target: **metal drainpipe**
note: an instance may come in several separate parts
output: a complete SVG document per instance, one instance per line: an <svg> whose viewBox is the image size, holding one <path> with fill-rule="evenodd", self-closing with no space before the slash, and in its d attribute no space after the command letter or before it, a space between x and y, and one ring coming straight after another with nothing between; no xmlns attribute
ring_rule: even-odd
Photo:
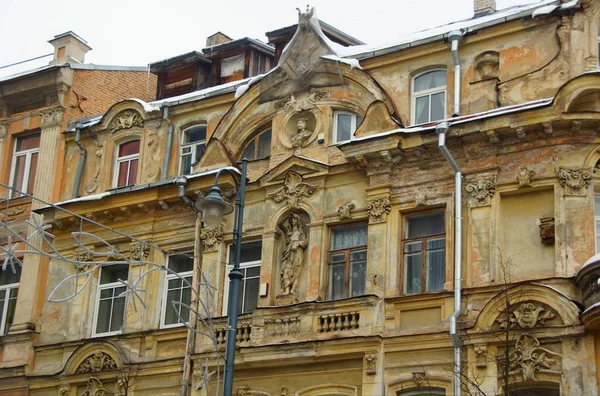
<svg viewBox="0 0 600 396"><path fill-rule="evenodd" d="M78 124L76 127L75 143L79 148L81 152L76 172L74 184L73 189L72 198L79 198L79 191L83 170L85 163L87 155L87 150L82 146L80 142L81 134L80 126Z"/></svg>
<svg viewBox="0 0 600 396"><path fill-rule="evenodd" d="M458 43L463 39L463 33L459 30L448 32L448 38L451 42L451 49L455 67L454 97L454 102L453 117L459 116L460 112L460 100L461 78L461 66L458 51Z"/></svg>
<svg viewBox="0 0 600 396"><path fill-rule="evenodd" d="M170 160L173 138L174 126L169 122L167 129L167 139L166 143L165 154L162 167L161 179L167 179L168 167ZM162 110L162 119L167 120L169 113L169 105L163 105Z"/></svg>
<svg viewBox="0 0 600 396"><path fill-rule="evenodd" d="M197 319L194 312L198 309L198 301L194 301L195 299L194 294L192 294L192 307L194 310L190 312L190 328L188 328L188 335L187 335L181 386L181 395L186 396L189 394L190 382L192 371L192 364L191 357L194 351L195 345L195 339L194 335L196 328ZM178 178L173 182L177 185L179 198L188 206L194 209L199 217L200 213L195 208L194 203L190 198L185 195L185 188L187 184L187 178L183 176ZM196 264L196 260L194 260L194 272L201 266ZM194 249L195 256L199 249L196 242ZM200 253L197 257L201 257Z"/></svg>
<svg viewBox="0 0 600 396"><path fill-rule="evenodd" d="M450 334L454 348L454 358L455 362L454 369L454 389L453 394L456 396L461 396L461 342L457 330L457 322L461 312L461 280L462 256L462 172L452 155L449 151L445 144L447 131L448 132L451 125L447 122L443 122L437 125L436 130L439 138L438 145L439 149L448 161L455 172L455 208L454 239L455 243L454 250L454 272L455 276L454 283L454 311L450 317Z"/></svg>

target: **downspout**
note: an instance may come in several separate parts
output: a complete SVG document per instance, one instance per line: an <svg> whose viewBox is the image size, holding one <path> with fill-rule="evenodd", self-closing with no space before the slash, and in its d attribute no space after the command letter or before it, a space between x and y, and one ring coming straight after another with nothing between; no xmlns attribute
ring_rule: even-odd
<svg viewBox="0 0 600 396"><path fill-rule="evenodd" d="M455 243L454 250L454 311L450 317L450 336L452 340L454 348L454 388L453 395L457 396L461 396L461 342L457 330L457 322L461 312L461 280L462 256L462 172L452 155L446 146L446 134L448 133L450 125L448 122L443 122L437 125L436 130L439 138L438 147L453 169L455 173L455 206L454 239Z"/></svg>
<svg viewBox="0 0 600 396"><path fill-rule="evenodd" d="M168 167L170 160L173 138L174 127L169 121L167 129L167 139L166 143L165 154L162 167L161 178L162 180L167 179ZM162 110L162 119L167 121L169 114L169 105L163 104L161 108Z"/></svg>
<svg viewBox="0 0 600 396"><path fill-rule="evenodd" d="M448 38L451 43L451 49L455 67L454 68L454 102L453 117L456 117L460 115L460 104L461 76L461 67L458 50L459 44L463 37L463 33L459 30L448 32Z"/></svg>
<svg viewBox="0 0 600 396"><path fill-rule="evenodd" d="M188 332L187 336L182 376L181 389L180 395L185 396L189 395L189 391L191 384L190 380L192 375L192 362L191 358L194 352L195 346L195 339L194 335L196 330L196 324L197 322L196 313L198 309L196 297L200 293L192 293L192 300L190 305L193 309L190 311ZM185 195L185 188L187 184L187 178L184 176L178 178L173 182L177 185L178 191L178 197L188 206L194 209L197 215L196 226L196 235L199 235L200 219L200 214L195 208L194 203L190 198ZM198 280L197 271L201 266L201 263L198 263L202 255L199 249L197 237L194 248L194 277ZM198 284L200 281L193 281L193 284Z"/></svg>
<svg viewBox="0 0 600 396"><path fill-rule="evenodd" d="M80 126L76 124L76 129L75 142L81 151L75 177L73 188L72 198L79 198L79 192L83 170L87 156L87 150L81 145L80 141L81 137L81 133Z"/></svg>

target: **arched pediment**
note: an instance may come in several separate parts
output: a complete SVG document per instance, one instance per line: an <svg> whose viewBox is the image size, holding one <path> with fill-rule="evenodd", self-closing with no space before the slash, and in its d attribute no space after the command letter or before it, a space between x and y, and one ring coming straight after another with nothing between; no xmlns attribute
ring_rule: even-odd
<svg viewBox="0 0 600 396"><path fill-rule="evenodd" d="M104 371L110 371L120 369L125 361L122 351L115 345L109 342L91 342L83 345L76 349L66 362L63 372L68 375L87 373L96 373Z"/></svg>
<svg viewBox="0 0 600 396"><path fill-rule="evenodd" d="M154 107L143 101L136 99L128 99L117 102L110 107L102 117L100 123L95 126L94 129L99 130L108 130L112 133L135 127L143 127L145 122L149 117L149 112L158 111L158 107Z"/></svg>
<svg viewBox="0 0 600 396"><path fill-rule="evenodd" d="M600 112L600 106L597 102L600 97L600 71L595 71L582 74L572 79L566 83L560 88L555 96L554 105L562 112Z"/></svg>
<svg viewBox="0 0 600 396"><path fill-rule="evenodd" d="M538 284L523 284L512 287L506 291L501 291L488 301L478 316L474 330L486 332L494 330L515 329L527 329L539 327L566 326L573 326L579 324L579 307L569 298L552 287ZM508 320L506 303L508 297Z"/></svg>

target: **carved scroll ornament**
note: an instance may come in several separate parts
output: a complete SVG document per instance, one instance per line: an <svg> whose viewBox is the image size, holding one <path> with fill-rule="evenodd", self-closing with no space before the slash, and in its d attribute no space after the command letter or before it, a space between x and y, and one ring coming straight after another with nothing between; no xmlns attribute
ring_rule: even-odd
<svg viewBox="0 0 600 396"><path fill-rule="evenodd" d="M387 198L381 198L369 201L366 206L370 218L370 222L375 223L383 222L385 219L385 215L391 212L391 201Z"/></svg>
<svg viewBox="0 0 600 396"><path fill-rule="evenodd" d="M223 225L220 225L216 227L206 227L201 230L200 235L200 239L204 242L205 251L209 252L210 251L217 251L218 245L222 242L223 238L223 234L224 230Z"/></svg>
<svg viewBox="0 0 600 396"><path fill-rule="evenodd" d="M105 371L114 370L118 368L116 361L109 355L103 352L96 352L84 360L79 366L75 372L76 374Z"/></svg>
<svg viewBox="0 0 600 396"><path fill-rule="evenodd" d="M468 194L468 202L470 207L476 207L488 205L490 204L490 198L494 195L495 191L496 185L495 179L479 179L481 180L474 181L467 184L465 188Z"/></svg>
<svg viewBox="0 0 600 396"><path fill-rule="evenodd" d="M502 329L512 328L533 328L539 324L545 326L547 320L551 320L556 317L556 313L551 308L531 302L527 302L521 304L516 307L510 307L509 312L508 323L504 312L501 312L499 316L496 320Z"/></svg>
<svg viewBox="0 0 600 396"><path fill-rule="evenodd" d="M592 169L588 168L574 168L560 167L557 173L560 185L564 187L567 194L574 195L583 195L587 192L587 188L590 183L592 174Z"/></svg>
<svg viewBox="0 0 600 396"><path fill-rule="evenodd" d="M139 113L133 110L127 110L118 114L110 123L108 128L112 133L116 132L120 130L129 129L133 127L143 127L143 120Z"/></svg>
<svg viewBox="0 0 600 396"><path fill-rule="evenodd" d="M291 171L286 174L283 186L273 193L269 194L269 198L278 203L285 201L289 209L298 209L300 201L304 198L312 195L317 187L304 182L302 176L295 172Z"/></svg>
<svg viewBox="0 0 600 396"><path fill-rule="evenodd" d="M510 352L509 359L510 373L514 374L518 373L522 374L524 381L537 381L536 373L542 369L550 369L556 362L556 358L558 354L540 346L539 340L532 336L524 334L517 339L514 350Z"/></svg>

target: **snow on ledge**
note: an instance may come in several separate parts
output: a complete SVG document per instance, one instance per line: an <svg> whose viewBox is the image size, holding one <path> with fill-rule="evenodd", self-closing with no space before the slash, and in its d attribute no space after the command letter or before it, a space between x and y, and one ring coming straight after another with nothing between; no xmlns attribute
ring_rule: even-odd
<svg viewBox="0 0 600 396"><path fill-rule="evenodd" d="M586 261L582 267L583 268L587 266L595 263L600 262L600 253L597 253Z"/></svg>
<svg viewBox="0 0 600 396"><path fill-rule="evenodd" d="M349 65L351 69L356 68L362 70L362 68L358 60L354 58L342 58L338 56L334 55L323 55L322 58L331 60Z"/></svg>

